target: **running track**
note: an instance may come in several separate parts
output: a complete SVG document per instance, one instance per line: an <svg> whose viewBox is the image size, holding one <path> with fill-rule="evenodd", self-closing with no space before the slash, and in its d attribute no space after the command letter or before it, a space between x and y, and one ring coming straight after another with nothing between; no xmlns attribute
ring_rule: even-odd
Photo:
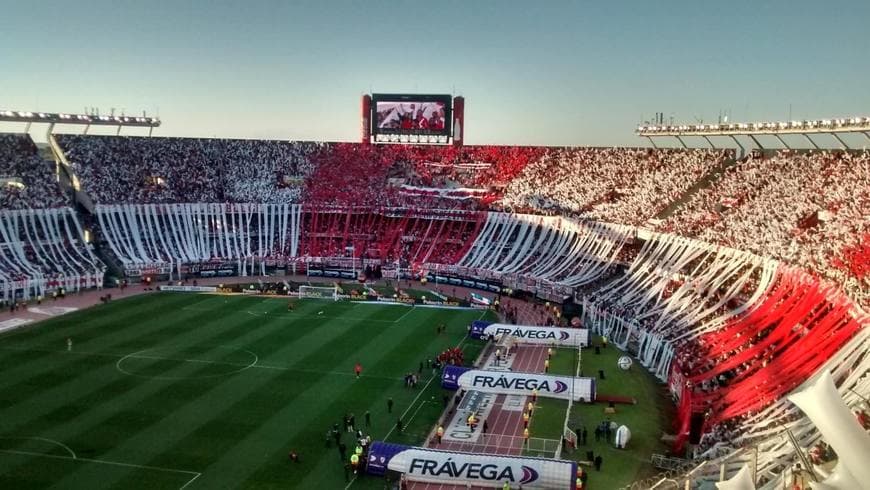
<svg viewBox="0 0 870 490"><path fill-rule="evenodd" d="M503 408L507 395L497 395L494 405L487 419L488 423L488 433L484 435L475 443L445 441L440 445L427 441L426 447L456 451L492 454L517 455L522 453L522 436L523 432L522 411L507 410ZM512 370L526 372L543 372L545 360L547 356L547 346L517 345L513 359ZM472 487L416 482L407 482L409 490L484 490L486 487ZM494 353L485 363L483 368L488 368L494 365ZM529 398L523 398L523 407L528 403ZM482 421L477 430L482 428Z"/></svg>

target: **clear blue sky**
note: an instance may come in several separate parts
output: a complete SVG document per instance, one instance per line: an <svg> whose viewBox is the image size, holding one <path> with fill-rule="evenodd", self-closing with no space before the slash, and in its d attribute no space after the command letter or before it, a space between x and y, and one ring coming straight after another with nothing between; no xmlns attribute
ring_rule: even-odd
<svg viewBox="0 0 870 490"><path fill-rule="evenodd" d="M631 145L641 143L631 132L641 117L661 111L681 121L715 121L721 110L731 110L732 120L787 119L790 103L794 118L870 114L870 1L533 1L258 1L0 0L0 109L81 112L86 107L125 108L127 113L158 112L164 123L159 135L250 137L333 140L358 140L360 94L372 92L454 92L467 98L466 133L468 143Z"/></svg>

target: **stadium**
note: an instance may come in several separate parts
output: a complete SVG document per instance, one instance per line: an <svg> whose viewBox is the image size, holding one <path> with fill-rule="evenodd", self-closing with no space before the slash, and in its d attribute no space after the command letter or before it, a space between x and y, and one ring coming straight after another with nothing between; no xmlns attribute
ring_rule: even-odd
<svg viewBox="0 0 870 490"><path fill-rule="evenodd" d="M410 91L365 93L354 108L360 137L341 141L160 135L167 121L157 117L0 108L0 485L4 488L209 488L606 489L870 489L870 315L870 151L870 117L854 114L827 118L704 123L666 122L663 114L623 131L637 140L636 146L470 145L474 96Z"/></svg>

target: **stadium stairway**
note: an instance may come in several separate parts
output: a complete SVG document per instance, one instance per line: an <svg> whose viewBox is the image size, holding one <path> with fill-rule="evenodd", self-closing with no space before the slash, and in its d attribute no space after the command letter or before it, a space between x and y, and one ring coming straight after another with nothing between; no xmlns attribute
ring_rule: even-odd
<svg viewBox="0 0 870 490"><path fill-rule="evenodd" d="M106 275L104 279L111 278L116 278L120 279L125 277L125 272L122 264L111 250L99 226L96 226L96 218L87 208L83 202L76 201L74 210L78 215L79 221L83 227L90 232L91 238L92 249L94 253L106 266Z"/></svg>
<svg viewBox="0 0 870 490"><path fill-rule="evenodd" d="M90 213L95 212L95 206L93 201L89 195L82 189L75 172L64 151L58 143L54 134L48 135L48 146L54 159L58 163L60 183L63 189L72 193L75 203L84 207Z"/></svg>
<svg viewBox="0 0 870 490"><path fill-rule="evenodd" d="M734 158L730 158L725 160L683 192L678 198L673 201L653 218L655 220L664 220L668 218L675 212L685 203L689 201L698 191L705 189L717 182L726 169L734 165L738 160Z"/></svg>

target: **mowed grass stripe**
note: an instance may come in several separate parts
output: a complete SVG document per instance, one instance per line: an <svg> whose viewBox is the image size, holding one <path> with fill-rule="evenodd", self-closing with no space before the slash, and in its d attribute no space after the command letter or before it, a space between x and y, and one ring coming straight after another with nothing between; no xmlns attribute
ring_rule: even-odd
<svg viewBox="0 0 870 490"><path fill-rule="evenodd" d="M103 348L115 346L119 343L128 341L130 336L127 327L147 317L148 310L153 309L156 297L142 296L147 302L135 302L135 306L129 311L115 308L108 311L103 310L102 306L69 314L71 319L56 318L22 330L22 335L16 335L16 331L0 337L0 368L5 374L0 379L0 392L14 389L13 384L24 380L28 377L50 370L56 370L65 359L59 358L54 351L66 350L66 338L74 338L74 348L78 351L87 351L92 347L86 342L90 338L99 338ZM130 302L140 297L122 300L115 304ZM176 304L183 304L183 298L176 298ZM28 348L40 349L29 352ZM174 307L171 302L166 308ZM160 325L155 323L154 329Z"/></svg>
<svg viewBox="0 0 870 490"><path fill-rule="evenodd" d="M233 487L247 480L259 465L252 465L249 455L256 447L273 456L263 464L270 466L283 459L279 456L292 444L297 448L303 441L317 439L316 433L322 433L339 419L336 415L366 405L355 401L378 396L384 391L371 390L368 385L382 380L364 380L342 379L338 384L321 380L321 384L313 384L300 397L299 403L284 408L271 417L204 472L211 475L204 480L206 485L217 471L221 472L220 483ZM337 360L345 360L340 364L352 367L355 353L363 362L374 364L391 351L385 346L401 344L405 337L415 341L415 329L394 326L385 328L378 324L363 324L353 327L349 334L310 353L307 357L316 362L325 362L331 365ZM380 384L380 388L388 388L400 385L401 381ZM356 413L358 425L363 423L363 412Z"/></svg>
<svg viewBox="0 0 870 490"><path fill-rule="evenodd" d="M155 489L160 488L176 490L192 479L190 474L141 468L132 468L91 461L77 460L65 457L48 457L31 454L19 454L0 451L0 483L5 488L19 490L57 488L55 484L61 476L83 467L90 468L89 478L76 488L85 488L88 481L94 482L89 488L102 488L98 482L108 473L118 472L136 477L141 484L134 487L143 488L142 482L147 482L147 488ZM34 465L22 460L37 460L40 464Z"/></svg>
<svg viewBox="0 0 870 490"><path fill-rule="evenodd" d="M79 415L93 417L101 407L105 407L104 415L110 417L121 409L118 405L118 395L150 389L148 385L122 374L115 369L116 360L112 359L108 367L102 364L102 372L91 371L83 378L74 378L71 384L82 385L83 391L77 391L75 387L65 389L63 393L72 393L79 396L72 402L61 393L51 397L51 391L39 397L30 410L24 410L33 422L32 426L19 427L13 434L22 435L42 434L53 439L65 441L77 447L79 451L88 456L96 455L120 443L125 437L123 427L129 422L127 417L122 417L120 424L114 424L104 416L81 434L72 433L84 430L81 419L74 424L64 424L50 428L44 427L46 420ZM206 365L193 363L175 363L166 367L173 368L176 376L196 376L198 372L207 369ZM4 434L14 430L9 419L4 417L0 425L3 429L0 434ZM95 445L100 439L93 437L101 431L109 437L102 437L103 449ZM43 417L35 419L38 409L45 410L52 407L52 413L46 414L42 411ZM101 383L89 377L95 374L102 377L107 383ZM171 394L171 389L159 396L164 400ZM21 416L22 410L9 412ZM220 315L220 311L215 311L213 315ZM82 435L80 439L76 440L76 435ZM64 428L72 429L64 432Z"/></svg>
<svg viewBox="0 0 870 490"><path fill-rule="evenodd" d="M380 359L374 367L378 372L418 372L420 361L432 356L427 352L439 353L448 347L455 346L463 337L457 333L466 329L459 326L465 321L470 321L468 314L453 314L444 310L426 309L417 309L407 319L411 324L398 327L409 334L388 350L384 350L380 355ZM346 394L340 401L356 413L358 426L363 426L366 409L372 414L372 426L363 429L377 440L382 439L395 424L398 416L410 408L412 412L416 408L410 406L432 374L429 367L425 366L417 390L405 388L401 381L392 384L380 393L362 393L358 396L353 397ZM289 442L288 447L298 447L303 441L311 439L324 441L320 447L315 446L314 451L322 455L316 460L316 466L299 481L299 471L279 464L278 471L285 473L292 470L287 476L298 488L314 488L319 487L337 488L344 482L342 464L334 447L326 448L323 432L343 414L340 406L330 412L325 410L315 426L311 427ZM252 486L260 480L269 478L267 468L263 468L245 484ZM443 322L448 325L448 335L436 335L434 326ZM392 415L387 413L386 400L393 396L395 404ZM419 399L417 406L423 403L441 403L440 398L432 401L430 396ZM351 445L353 438L345 437L346 444ZM337 476L326 483L327 475ZM403 423L408 423L407 416Z"/></svg>
<svg viewBox="0 0 870 490"><path fill-rule="evenodd" d="M85 456L155 466L214 473L210 478L197 479L189 488L228 487L265 488L314 484L322 488L343 488L343 476L337 450L325 453L323 432L341 417L348 406L358 407L357 426L363 426L365 408L372 411L374 437L385 434L396 420L386 414L386 397L393 396L396 402L394 412L402 412L419 392L402 388L401 373L415 369L419 362L462 337L466 324L478 314L458 311L435 310L369 306L321 301L298 301L294 316L286 312L286 301L244 297L185 296L197 300L168 306L164 299L183 295L151 295L154 309L169 317L184 317L191 320L152 330L147 317L122 326L99 317L106 333L123 339L78 367L93 384L92 374L104 371L99 362L112 364L108 383L77 398L78 385L61 378L46 378L47 390L57 390L59 382L72 400L19 428L65 442ZM130 364L143 373L193 377L243 363L243 357L222 345L251 350L275 369L251 369L237 374L207 379L154 380L124 376L113 369L117 344L125 346L117 354L134 352L132 348L159 348L153 357L146 352ZM79 467L48 479L60 487L151 487L148 475L134 470L101 476L98 469ZM357 381L351 375L355 354L363 351L364 377ZM286 449L297 446L304 455L301 465L286 465ZM17 475L39 472L39 457L15 469ZM161 357L197 359L226 363L221 365L166 360ZM448 324L448 335L435 336L434 324L443 321ZM318 469L325 467L321 456L336 464L324 474ZM99 329L90 341L100 343ZM0 487L10 483L0 475ZM42 338L35 334L36 347Z"/></svg>
<svg viewBox="0 0 870 490"><path fill-rule="evenodd" d="M208 391L199 393L193 398L185 398L185 403L173 407L166 412L167 416L155 423L140 429L137 433L130 436L102 456L111 459L123 459L125 455L135 455L138 459L147 458L146 465L159 466L178 461L178 456L171 450L174 443L223 411L230 410L234 402L279 374L265 370L259 370L255 373L247 372L241 375L198 381L211 387ZM248 328L243 326L239 331L241 336L236 340L237 346L244 346L262 336L266 336L275 327L269 325L269 321L253 317L247 322L258 322L261 328ZM276 310L285 306L277 301L272 301L270 305L264 305ZM187 384L183 379L174 383L176 390L184 390L180 385ZM163 404L161 397L143 403ZM68 475L67 480L74 480L77 475Z"/></svg>
<svg viewBox="0 0 870 490"><path fill-rule="evenodd" d="M348 379L329 381L321 379L319 387L309 386L296 403L286 406L262 425L257 428L218 462L205 471L203 484L207 485L212 478L218 478L222 485L232 486L247 480L247 476L261 463L266 467L257 474L269 475L284 468L287 448L310 448L311 441L323 444L323 432L340 418L345 412L365 405L356 401L383 395L384 390L373 391L370 386L375 380L364 378L359 381ZM327 361L326 367L332 366L333 359L327 353L332 352L341 358L348 358L346 352L361 349L366 350L369 343L382 343L394 337L407 337L413 339L415 329L402 329L390 331L379 324L348 327L348 337L352 341L329 344L309 354L299 362L305 365ZM271 444L272 451L264 462L257 450L261 451L267 442ZM386 388L401 386L401 380L379 385ZM364 423L363 409L356 413L358 426ZM370 349L382 356L388 355L388 350ZM368 332L372 330L381 332L377 337L371 337ZM351 369L353 360L347 360L347 370ZM361 336L366 339L362 343L358 340ZM252 482L248 482L243 486L251 486ZM297 472L306 470L302 466ZM385 410L385 397L382 402Z"/></svg>
<svg viewBox="0 0 870 490"><path fill-rule="evenodd" d="M22 376L6 370L9 383L0 385L3 391L15 391L17 387L11 383L15 382L40 386L40 381L32 378L35 376L74 373L78 376L83 372L75 368L77 364L86 365L94 362L93 359L84 359L90 355L97 356L125 355L139 349L143 344L138 339L162 330L164 336L171 336L186 322L191 322L193 317L163 313L147 315L140 312L133 315L123 315L116 321L102 325L104 338L99 337L98 331L90 341L78 341L77 333L69 332L60 336L60 340L40 343L33 339L21 347L16 343L10 344L0 341L0 365L6 365L9 361L6 354L16 352L16 356L24 355L30 357L25 363L17 367L26 372ZM67 352L66 337L74 338L73 352ZM154 296L150 308L154 309L154 303L162 302L163 298ZM88 320L84 318L79 321L83 324L87 324ZM100 315L97 311L89 315ZM135 336L130 333L135 332Z"/></svg>
<svg viewBox="0 0 870 490"><path fill-rule="evenodd" d="M53 359L42 359L44 363L54 364L53 371L62 378L64 382L49 384L49 388L41 390L34 396L17 400L15 404L9 406L7 411L13 415L4 417L0 421L0 433L12 430L23 421L29 420L45 414L53 408L72 402L95 392L122 376L115 368L118 359L100 356L69 355L60 350ZM149 329L137 323L131 323L125 330L128 336L127 340L120 341L114 346L120 349L126 344L130 349L141 350L142 344L134 339ZM190 320L182 316L178 316L166 322L157 321L161 330L179 331L178 326ZM217 309L208 315L200 313L199 322L206 324L213 320L219 320L226 314ZM175 341L183 342L186 335L201 338L204 329L186 331L171 338ZM135 387L138 383L128 378L121 381L125 388ZM29 379L23 379L20 383L28 383ZM9 387L8 391L15 392L14 387ZM233 328L230 323L224 328Z"/></svg>

